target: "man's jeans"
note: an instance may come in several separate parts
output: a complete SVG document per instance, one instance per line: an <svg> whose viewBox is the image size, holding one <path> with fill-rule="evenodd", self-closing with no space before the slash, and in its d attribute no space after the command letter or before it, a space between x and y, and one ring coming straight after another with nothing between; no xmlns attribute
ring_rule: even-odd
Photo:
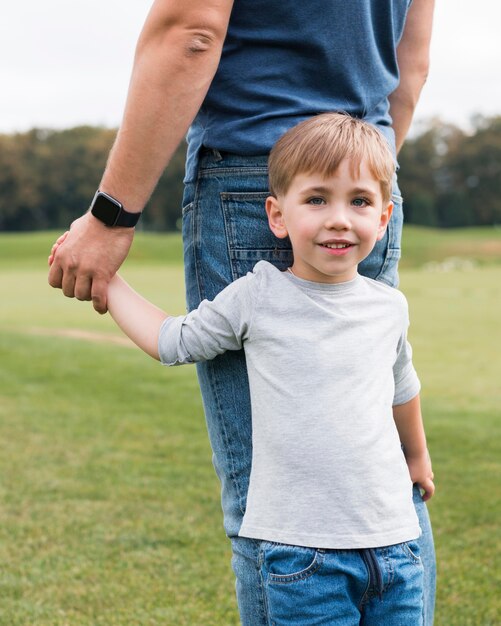
<svg viewBox="0 0 501 626"><path fill-rule="evenodd" d="M266 157L244 157L207 151L201 157L197 180L186 184L183 211L183 230L185 273L188 309L192 310L204 299L213 299L226 285L250 271L259 260L267 260L283 270L293 263L289 241L276 239L269 229L264 206L268 191ZM269 623L263 591L259 562L260 542L237 537L245 509L251 465L252 447L251 410L244 351L226 353L209 362L198 364L197 368L213 455L213 463L221 483L225 530L232 542L238 604L243 626L264 626ZM395 185L394 208L387 233L370 255L359 267L360 273L393 286L398 284L397 266L400 253L400 241L402 225L402 201ZM419 542L425 573L425 626L431 626L433 622L435 583L435 558L430 524L426 507L416 491L415 503L423 534Z"/></svg>

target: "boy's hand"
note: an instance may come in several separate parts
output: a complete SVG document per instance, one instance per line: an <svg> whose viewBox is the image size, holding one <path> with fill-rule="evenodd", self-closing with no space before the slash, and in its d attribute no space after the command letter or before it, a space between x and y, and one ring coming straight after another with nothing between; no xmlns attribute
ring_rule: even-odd
<svg viewBox="0 0 501 626"><path fill-rule="evenodd" d="M73 222L69 232L63 235L63 241L58 241L49 258L50 267L48 280L52 287L61 289L66 297L75 297L80 300L92 300L94 309L103 315L107 310L107 292L108 284L127 256L134 236L134 228L109 228L88 212Z"/></svg>
<svg viewBox="0 0 501 626"><path fill-rule="evenodd" d="M58 238L52 247L48 259L48 263L49 267L53 264L56 253L61 244L64 243L65 240L69 233L69 231L66 231L65 233Z"/></svg>
<svg viewBox="0 0 501 626"><path fill-rule="evenodd" d="M419 485L419 486L424 492L422 496L423 501L428 501L434 495L435 487L433 480L434 476L432 469L431 460L427 449L424 453L418 456L406 456L406 460L412 482Z"/></svg>

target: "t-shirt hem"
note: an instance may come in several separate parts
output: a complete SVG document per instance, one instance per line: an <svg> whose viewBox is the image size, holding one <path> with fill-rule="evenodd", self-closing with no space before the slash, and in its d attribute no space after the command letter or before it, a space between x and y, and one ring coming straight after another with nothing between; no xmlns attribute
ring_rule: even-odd
<svg viewBox="0 0 501 626"><path fill-rule="evenodd" d="M377 548L415 540L421 536L421 527L417 526L407 527L388 533L383 533L371 535L348 535L342 536L336 535L304 534L290 533L273 529L248 526L242 526L238 534L241 537L271 542L305 547L325 549L354 549Z"/></svg>

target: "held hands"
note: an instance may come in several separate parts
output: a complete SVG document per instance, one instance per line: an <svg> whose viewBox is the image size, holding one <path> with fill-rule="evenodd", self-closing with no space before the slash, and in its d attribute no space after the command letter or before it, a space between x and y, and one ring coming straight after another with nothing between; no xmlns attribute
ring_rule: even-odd
<svg viewBox="0 0 501 626"><path fill-rule="evenodd" d="M91 214L86 213L72 223L70 230L58 238L51 251L49 258L50 270L48 280L50 285L55 288L60 288L66 297L75 297L79 300L92 300L95 311L103 314L107 312L107 285L126 258L133 240L134 228L110 228L104 225Z"/></svg>
<svg viewBox="0 0 501 626"><path fill-rule="evenodd" d="M424 492L422 496L423 501L428 501L434 495L435 487L433 480L434 476L432 469L431 460L427 449L421 454L416 456L406 455L406 460L412 482L419 485L420 489Z"/></svg>

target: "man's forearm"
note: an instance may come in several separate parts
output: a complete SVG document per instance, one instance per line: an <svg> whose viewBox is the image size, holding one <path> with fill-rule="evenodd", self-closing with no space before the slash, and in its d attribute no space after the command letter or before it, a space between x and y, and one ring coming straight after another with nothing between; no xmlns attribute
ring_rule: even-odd
<svg viewBox="0 0 501 626"><path fill-rule="evenodd" d="M392 94L390 98L391 108L390 112L392 119L392 126L395 132L395 141L397 155L402 147L411 125L419 95L422 85L418 88L410 89L406 92L402 90L398 90Z"/></svg>
<svg viewBox="0 0 501 626"><path fill-rule="evenodd" d="M429 51L431 38L434 4L434 0L413 0L407 18L403 35L397 50L397 57L400 74L400 82L398 87L390 96L390 111L396 138L397 153L402 146L411 124L415 109L422 89L427 78L429 67Z"/></svg>
<svg viewBox="0 0 501 626"><path fill-rule="evenodd" d="M157 0L153 5L138 42L123 120L109 158L101 183L100 188L120 200L129 212L141 211L154 189L159 178L195 116L207 92L218 65L233 0L195 0L185 3L174 0Z"/></svg>

